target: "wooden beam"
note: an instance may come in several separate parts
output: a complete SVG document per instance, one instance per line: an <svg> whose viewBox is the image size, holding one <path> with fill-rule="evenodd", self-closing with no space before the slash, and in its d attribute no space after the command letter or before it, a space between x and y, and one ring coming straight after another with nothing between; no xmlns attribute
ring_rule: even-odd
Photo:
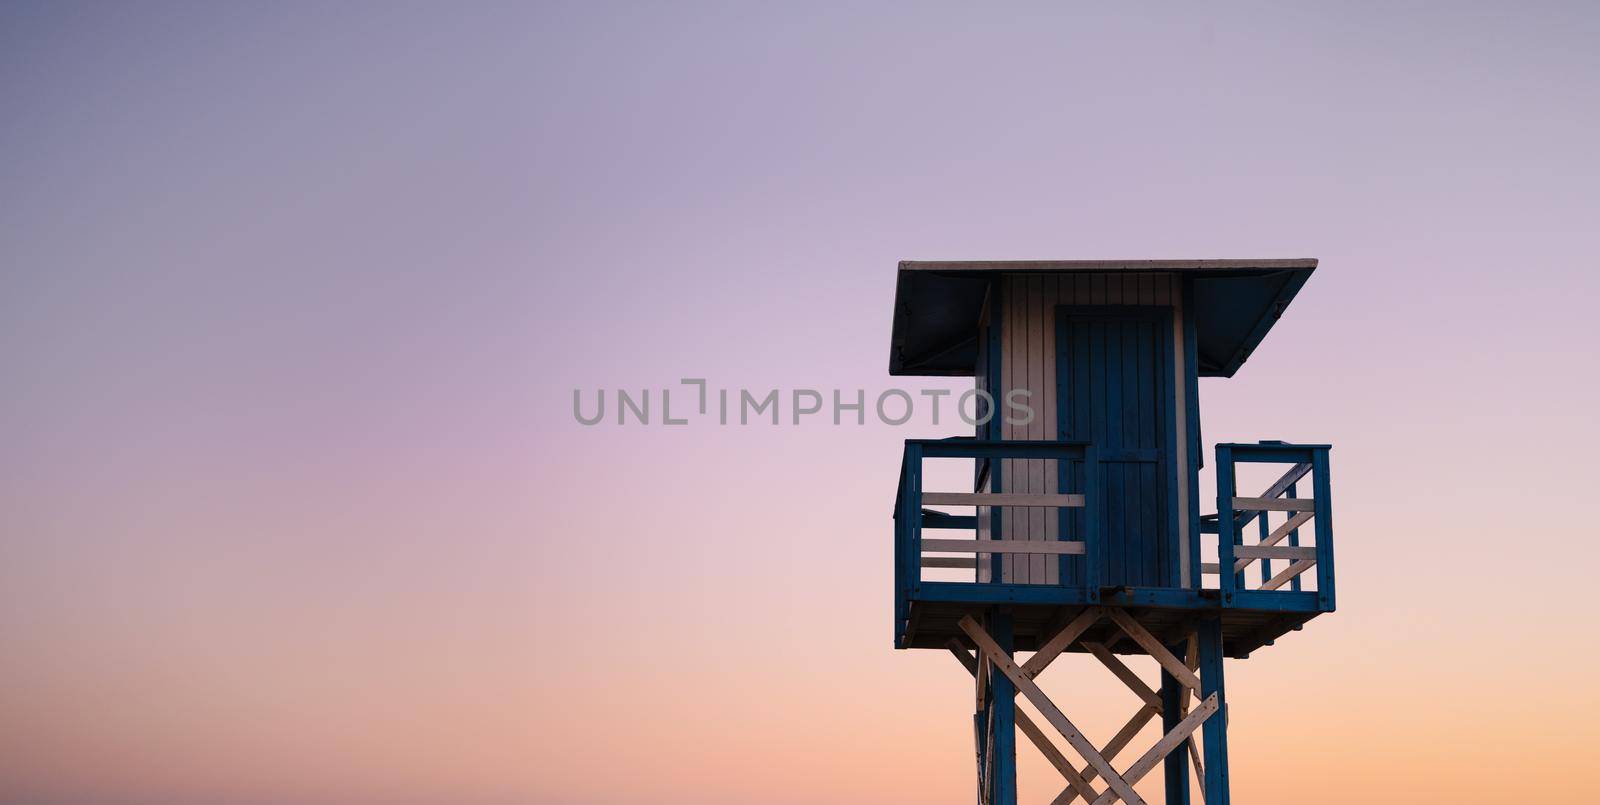
<svg viewBox="0 0 1600 805"><path fill-rule="evenodd" d="M1313 469L1310 463L1293 464L1293 466L1261 495L1262 498L1279 498L1302 477ZM1243 512L1234 510L1235 528L1241 531L1260 513L1253 511Z"/></svg>
<svg viewBox="0 0 1600 805"><path fill-rule="evenodd" d="M1026 554L1081 555L1085 553L1085 543L1080 541L984 540L964 539L925 538L920 541L923 552L947 552L997 554Z"/></svg>
<svg viewBox="0 0 1600 805"><path fill-rule="evenodd" d="M995 710L989 709L986 728L983 783L982 794L986 805L992 801L994 754L994 722Z"/></svg>
<svg viewBox="0 0 1600 805"><path fill-rule="evenodd" d="M1309 522L1315 515L1314 511L1305 511L1296 513L1283 524L1275 528L1263 544L1275 544L1295 530Z"/></svg>
<svg viewBox="0 0 1600 805"><path fill-rule="evenodd" d="M1043 732L1020 707L1015 712L1016 723L1019 728L1068 782L1068 790L1077 792L1088 800L1099 795L1070 762L1059 751ZM979 665L978 660L970 654L960 642L953 638L946 643L946 647L971 674L976 677Z"/></svg>
<svg viewBox="0 0 1600 805"><path fill-rule="evenodd" d="M975 692L976 700L976 711L980 712L984 709L988 693L987 688L991 671L990 665L980 655L977 659L978 669L976 676Z"/></svg>
<svg viewBox="0 0 1600 805"><path fill-rule="evenodd" d="M960 628L970 637L994 667L1011 680L1022 693L1081 756L1098 772L1113 792L1131 805L1146 805L1145 801L1134 790L1101 755L1093 745L1059 709L1037 685L971 616L963 616L959 623Z"/></svg>
<svg viewBox="0 0 1600 805"><path fill-rule="evenodd" d="M980 721L981 715L975 713L973 723L974 754L979 805L983 805L988 801L984 791L985 785L984 777L985 773L985 751L984 747L986 739Z"/></svg>
<svg viewBox="0 0 1600 805"><path fill-rule="evenodd" d="M1200 680L1187 666L1172 655L1162 643L1140 624L1120 608L1105 608L1109 617L1179 682L1194 691L1199 691L1201 686Z"/></svg>
<svg viewBox="0 0 1600 805"><path fill-rule="evenodd" d="M1101 753L1108 761L1114 758L1144 727L1157 713L1155 709L1147 705L1140 708L1105 746ZM1075 800L1079 794L1070 786L1058 795L1051 805L1065 805ZM1084 771L1085 779L1092 782L1098 774L1092 767ZM1094 801L1085 798L1086 803Z"/></svg>
<svg viewBox="0 0 1600 805"><path fill-rule="evenodd" d="M1084 647L1109 670L1147 704L1155 708L1159 714L1162 705L1160 695L1152 689L1131 669L1102 644L1090 642L1085 642Z"/></svg>
<svg viewBox="0 0 1600 805"><path fill-rule="evenodd" d="M1183 742L1203 723L1219 709L1218 697L1214 693L1209 696L1191 713L1150 749L1130 766L1124 778L1130 783L1137 783L1167 755ZM1119 792L1114 790L1104 793L1095 801L1093 805L1109 805L1119 799Z"/></svg>
<svg viewBox="0 0 1600 805"><path fill-rule="evenodd" d="M1315 558L1300 560L1293 562L1284 570L1280 572L1263 584L1260 589L1266 591L1276 590L1300 574L1310 569L1316 565ZM1313 547L1306 550L1315 550Z"/></svg>
<svg viewBox="0 0 1600 805"><path fill-rule="evenodd" d="M1299 512L1314 511L1315 500L1310 498L1298 498L1294 499L1278 498L1246 497L1234 497L1232 502L1233 508L1247 511L1270 511Z"/></svg>
<svg viewBox="0 0 1600 805"><path fill-rule="evenodd" d="M1201 802L1204 803L1205 799L1204 784L1204 767L1199 748L1192 734L1191 733L1186 742L1193 771L1197 778L1202 783L1199 787Z"/></svg>
<svg viewBox="0 0 1600 805"><path fill-rule="evenodd" d="M1187 744L1193 770L1197 779L1201 802L1204 803L1206 795L1204 788L1205 774L1200 749L1193 734L1188 737ZM1192 670L1197 670L1199 661L1198 650L1198 633L1192 630L1186 639L1186 646L1184 658L1185 665ZM1185 689L1180 699L1180 715L1186 717L1189 713L1190 693L1197 695L1197 692Z"/></svg>
<svg viewBox="0 0 1600 805"><path fill-rule="evenodd" d="M1270 545L1234 545L1234 556L1246 559L1280 559L1297 560L1314 559L1316 554L1316 547L1301 547Z"/></svg>
<svg viewBox="0 0 1600 805"><path fill-rule="evenodd" d="M975 679L978 672L978 662L957 639L952 638L946 641L945 646L950 653L956 657Z"/></svg>
<svg viewBox="0 0 1600 805"><path fill-rule="evenodd" d="M1090 801L1099 795L1089 782L1053 744L1044 733L1019 707L1015 712L1017 726L1035 745L1048 760L1068 782L1068 789Z"/></svg>
<svg viewBox="0 0 1600 805"><path fill-rule="evenodd" d="M1006 506L1068 508L1080 508L1085 506L1085 496L1080 494L978 493L923 492L921 498L922 505L958 506Z"/></svg>
<svg viewBox="0 0 1600 805"><path fill-rule="evenodd" d="M1156 708L1146 705L1140 709L1108 743L1102 753L1109 760L1116 756L1158 712ZM1186 666L1192 670L1198 667L1198 645L1195 634L1191 632L1187 642L1184 661ZM1076 799L1076 793L1068 788L1058 796L1052 805L1065 805ZM1188 701L1192 690L1184 687L1180 700L1180 715L1188 715ZM1191 733L1188 740L1191 757L1198 759L1199 749ZM1108 649L1121 639L1122 635L1114 635L1104 645ZM1091 782L1095 776L1091 768L1085 775Z"/></svg>
<svg viewBox="0 0 1600 805"><path fill-rule="evenodd" d="M1086 609L1064 627L1034 653L1022 666L1024 672L1031 678L1037 677L1049 664L1084 633L1101 619L1103 612L1100 607L1091 607Z"/></svg>
<svg viewBox="0 0 1600 805"><path fill-rule="evenodd" d="M974 743L975 759L979 769L979 803L987 803L987 793L984 779L988 772L987 736L983 733L984 727L978 723L978 716L974 717ZM958 639L952 638L945 643L946 648L963 666L981 687L980 675L982 671L982 667L978 659L968 652ZM977 711L978 715L983 712L982 696L980 693ZM1019 711L1015 714L1020 717L1023 713Z"/></svg>
<svg viewBox="0 0 1600 805"><path fill-rule="evenodd" d="M923 557L920 562L923 568L972 569L977 568L977 559L962 557Z"/></svg>
<svg viewBox="0 0 1600 805"><path fill-rule="evenodd" d="M1260 541L1260 545L1265 546L1275 545L1295 530L1302 526L1313 518L1315 512L1299 512L1290 517L1285 523L1277 528L1266 538ZM1250 559L1239 559L1235 564L1235 572L1244 570L1254 560ZM1234 555L1238 556L1236 547Z"/></svg>
<svg viewBox="0 0 1600 805"><path fill-rule="evenodd" d="M1292 486L1313 469L1312 464L1308 463L1299 463L1292 466L1261 495L1265 498L1279 498Z"/></svg>

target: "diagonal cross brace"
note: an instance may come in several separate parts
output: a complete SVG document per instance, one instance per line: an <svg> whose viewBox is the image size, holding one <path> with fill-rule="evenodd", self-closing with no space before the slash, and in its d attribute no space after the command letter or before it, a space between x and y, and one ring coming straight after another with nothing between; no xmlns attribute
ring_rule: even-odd
<svg viewBox="0 0 1600 805"><path fill-rule="evenodd" d="M1120 628L1163 667L1179 683L1196 692L1201 691L1201 683L1198 677L1181 661L1177 658L1153 635L1142 625L1120 608L1107 608L1106 613Z"/></svg>
<svg viewBox="0 0 1600 805"><path fill-rule="evenodd" d="M1022 666L1023 671L1031 678L1037 677L1043 670L1084 633L1100 621L1105 612L1099 607L1089 607L1083 611L1037 650Z"/></svg>
<svg viewBox="0 0 1600 805"><path fill-rule="evenodd" d="M1099 643L1085 642L1083 646L1132 691L1148 705L1154 708L1159 713L1162 706L1160 696L1139 678L1136 673L1118 658L1104 645Z"/></svg>
<svg viewBox="0 0 1600 805"><path fill-rule="evenodd" d="M1089 800L1099 795L1087 781L1020 707L1016 707L1014 713L1017 726L1035 745L1046 758L1069 782L1069 789ZM979 674L980 663L953 637L945 646L975 678Z"/></svg>
<svg viewBox="0 0 1600 805"><path fill-rule="evenodd" d="M981 654L987 657L994 668L1007 676L1024 696L1028 699L1077 752L1084 757L1106 782L1110 791L1131 805L1146 805L1146 803L1103 757L1093 745L1054 704L1032 679L971 616L963 616L958 625L977 646Z"/></svg>
<svg viewBox="0 0 1600 805"><path fill-rule="evenodd" d="M1217 694L1212 693L1192 712L1130 766L1124 777L1129 784L1137 783L1170 753L1187 740L1194 730L1218 710L1219 706ZM1119 799L1119 792L1112 789L1093 801L1093 805L1109 805Z"/></svg>
<svg viewBox="0 0 1600 805"><path fill-rule="evenodd" d="M1106 745L1101 754L1109 761L1115 758L1133 739L1157 713L1155 709L1147 705L1140 708ZM1052 805L1066 805L1076 800L1080 793L1074 788L1069 786L1057 796ZM1085 771L1083 775L1086 780L1092 782L1098 773L1091 768ZM1090 797L1084 797L1085 801L1094 802Z"/></svg>
<svg viewBox="0 0 1600 805"><path fill-rule="evenodd" d="M1103 644L1087 642L1081 644L1139 697L1146 703L1104 748L1102 755L1108 760L1115 757L1161 709L1160 697L1108 649L1115 637ZM1192 715L1188 708L1189 695L1198 695L1198 686L1184 685L1180 715L1185 717L1123 776L1131 784L1136 783L1173 750L1184 743L1195 764L1196 772L1202 775L1198 749L1192 732L1216 709L1205 704ZM1166 650L1164 645L1120 608L1105 608L1104 612L1128 635L1143 647L1158 646L1164 654L1151 653L1171 675L1172 665L1184 669L1192 677L1197 664L1197 644L1191 634L1185 656L1181 661ZM1081 795L1075 787L1069 786L1058 795L1052 805L1067 805ZM1089 802L1100 803L1113 802L1118 798L1113 790L1108 792ZM1092 782L1096 775L1096 769L1084 769L1082 777Z"/></svg>

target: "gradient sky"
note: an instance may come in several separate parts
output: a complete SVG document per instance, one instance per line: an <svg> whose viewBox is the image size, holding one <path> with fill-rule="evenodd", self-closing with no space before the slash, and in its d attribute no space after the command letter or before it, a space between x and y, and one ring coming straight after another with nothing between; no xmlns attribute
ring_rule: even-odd
<svg viewBox="0 0 1600 805"><path fill-rule="evenodd" d="M897 259L1319 257L1323 265L1239 377L1201 384L1205 440L1332 441L1341 609L1229 670L1233 791L1239 803L1579 801L1599 738L1595 496L1600 148L1600 10L1589 4L1259 4L1130 7L1061 3L994 10L967 4L472 5L4 4L0 20L0 801L23 803L960 803L972 800L970 681L946 654L890 650L890 512L901 439L959 432L919 418L906 427L579 427L570 415L572 389L660 387L694 375L724 387L883 388ZM1089 733L1103 741L1136 703L1095 667L1045 676ZM1024 745L1022 786L1030 802L1054 795L1055 774Z"/></svg>

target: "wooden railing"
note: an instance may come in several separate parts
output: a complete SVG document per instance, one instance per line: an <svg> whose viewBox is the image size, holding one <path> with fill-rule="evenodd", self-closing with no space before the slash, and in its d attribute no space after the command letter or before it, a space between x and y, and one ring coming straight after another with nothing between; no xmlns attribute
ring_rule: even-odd
<svg viewBox="0 0 1600 805"><path fill-rule="evenodd" d="M1086 557L1085 588L1098 589L1094 540L1034 540L1006 539L999 526L998 510L1007 507L1039 507L1051 509L1083 509L1086 515L1082 534L1098 534L1093 521L1097 514L1089 502L1095 500L1094 472L1081 473L1088 486L1081 491L1053 493L1015 493L980 491L989 485L990 473L982 471L985 461L991 468L1001 459L1085 462L1085 466L1094 467L1093 449L1085 443L1046 441L983 441L959 438L942 440L906 440L895 512L897 602L902 603L921 581L923 568L972 568L976 574L981 562L989 562L987 583L1001 583L1000 556L1022 554ZM975 476L980 492L928 491L924 489L924 459L965 458L981 462ZM972 531L975 537L984 532L1001 535L1000 539L924 538L924 529ZM958 515L922 508L926 506L977 506L978 515ZM928 556L924 554L968 554L964 556ZM979 517L991 518L988 523L979 524Z"/></svg>
<svg viewBox="0 0 1600 805"><path fill-rule="evenodd" d="M1102 586L1105 507L1095 448L1087 443L1043 441L987 441L960 439L906 441L895 509L895 609L897 641L905 638L914 600L942 602L1141 606L1182 609L1234 608L1305 613L1333 610L1335 601L1327 446L1274 443L1218 445L1216 465L1220 517L1211 514L1190 532L1190 584L1179 586ZM925 490L926 459L973 459L976 491ZM1014 492L1002 469L1004 464L1056 464L1056 492ZM1256 496L1238 494L1238 465L1283 465L1283 471ZM1071 516L1051 517L1056 529L1018 529L1019 518L1000 516L1007 507L1071 511ZM1059 562L1043 575L1006 572L1005 556L1055 556ZM922 578L926 569L972 570L970 579L955 581ZM1215 534L1217 562L1202 563L1203 535ZM974 507L975 514L957 514L924 507Z"/></svg>
<svg viewBox="0 0 1600 805"><path fill-rule="evenodd" d="M1216 453L1218 510L1221 514L1202 519L1202 532L1217 534L1218 563L1202 565L1202 574L1217 576L1224 606L1249 606L1267 596L1288 593L1316 595L1319 610L1332 611L1335 605L1331 499L1328 472L1328 445L1304 445L1262 441L1256 444L1221 444ZM1238 495L1237 464L1287 464L1287 470L1257 497ZM1315 592L1303 589L1302 575L1315 570ZM1251 564L1258 562L1257 579L1253 584L1247 575ZM1254 522L1254 540L1247 544L1244 538ZM1299 495L1303 484L1311 486L1310 498ZM1281 522L1273 523L1273 513L1282 513ZM1308 534L1313 538L1310 545L1302 544ZM1275 562L1287 563L1280 570Z"/></svg>

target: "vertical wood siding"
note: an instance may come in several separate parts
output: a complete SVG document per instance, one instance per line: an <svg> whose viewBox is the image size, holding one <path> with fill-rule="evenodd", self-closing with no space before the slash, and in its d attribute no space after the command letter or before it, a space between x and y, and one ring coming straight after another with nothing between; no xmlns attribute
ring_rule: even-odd
<svg viewBox="0 0 1600 805"><path fill-rule="evenodd" d="M1146 273L1097 273L1064 275L1010 274L1001 277L999 309L985 314L1001 316L1000 388L987 390L995 395L1001 439L1059 439L1056 397L1057 378L1054 310L1057 305L1137 305L1173 308L1173 355L1184 356L1182 296L1177 276ZM1177 473L1177 551L1183 586L1193 586L1188 573L1188 449L1184 405L1189 393L1182 359L1173 361L1173 390L1176 409L1176 450L1170 471ZM1056 461L1001 460L1001 490L1005 492L1053 493L1058 491ZM1000 526L1003 538L1047 541L1060 539L1059 520L1049 509L1005 507L1001 509ZM1002 580L1014 583L1059 583L1060 564L1054 556L1009 554L1002 557ZM1034 416L1032 423L1015 425L1002 421L1012 413L1004 396L1010 390L1026 390ZM980 336L979 385L986 383L985 336ZM985 517L980 516L980 538L990 538ZM1137 394L1154 394L1155 389L1129 389ZM979 581L988 579L980 562Z"/></svg>
<svg viewBox="0 0 1600 805"><path fill-rule="evenodd" d="M992 292L983 305L979 323L978 350L975 371L976 389L987 393L994 391L989 387L991 307L995 297ZM980 506L976 508L977 524L977 539L982 540L992 539L991 516L991 507ZM978 554L976 558L976 581L985 583L993 580L990 565L991 555ZM978 425L975 437L983 439L989 434L988 425ZM975 491L982 492L992 490L990 482L985 480L983 484L975 486ZM974 419L981 417L981 409L972 413Z"/></svg>

